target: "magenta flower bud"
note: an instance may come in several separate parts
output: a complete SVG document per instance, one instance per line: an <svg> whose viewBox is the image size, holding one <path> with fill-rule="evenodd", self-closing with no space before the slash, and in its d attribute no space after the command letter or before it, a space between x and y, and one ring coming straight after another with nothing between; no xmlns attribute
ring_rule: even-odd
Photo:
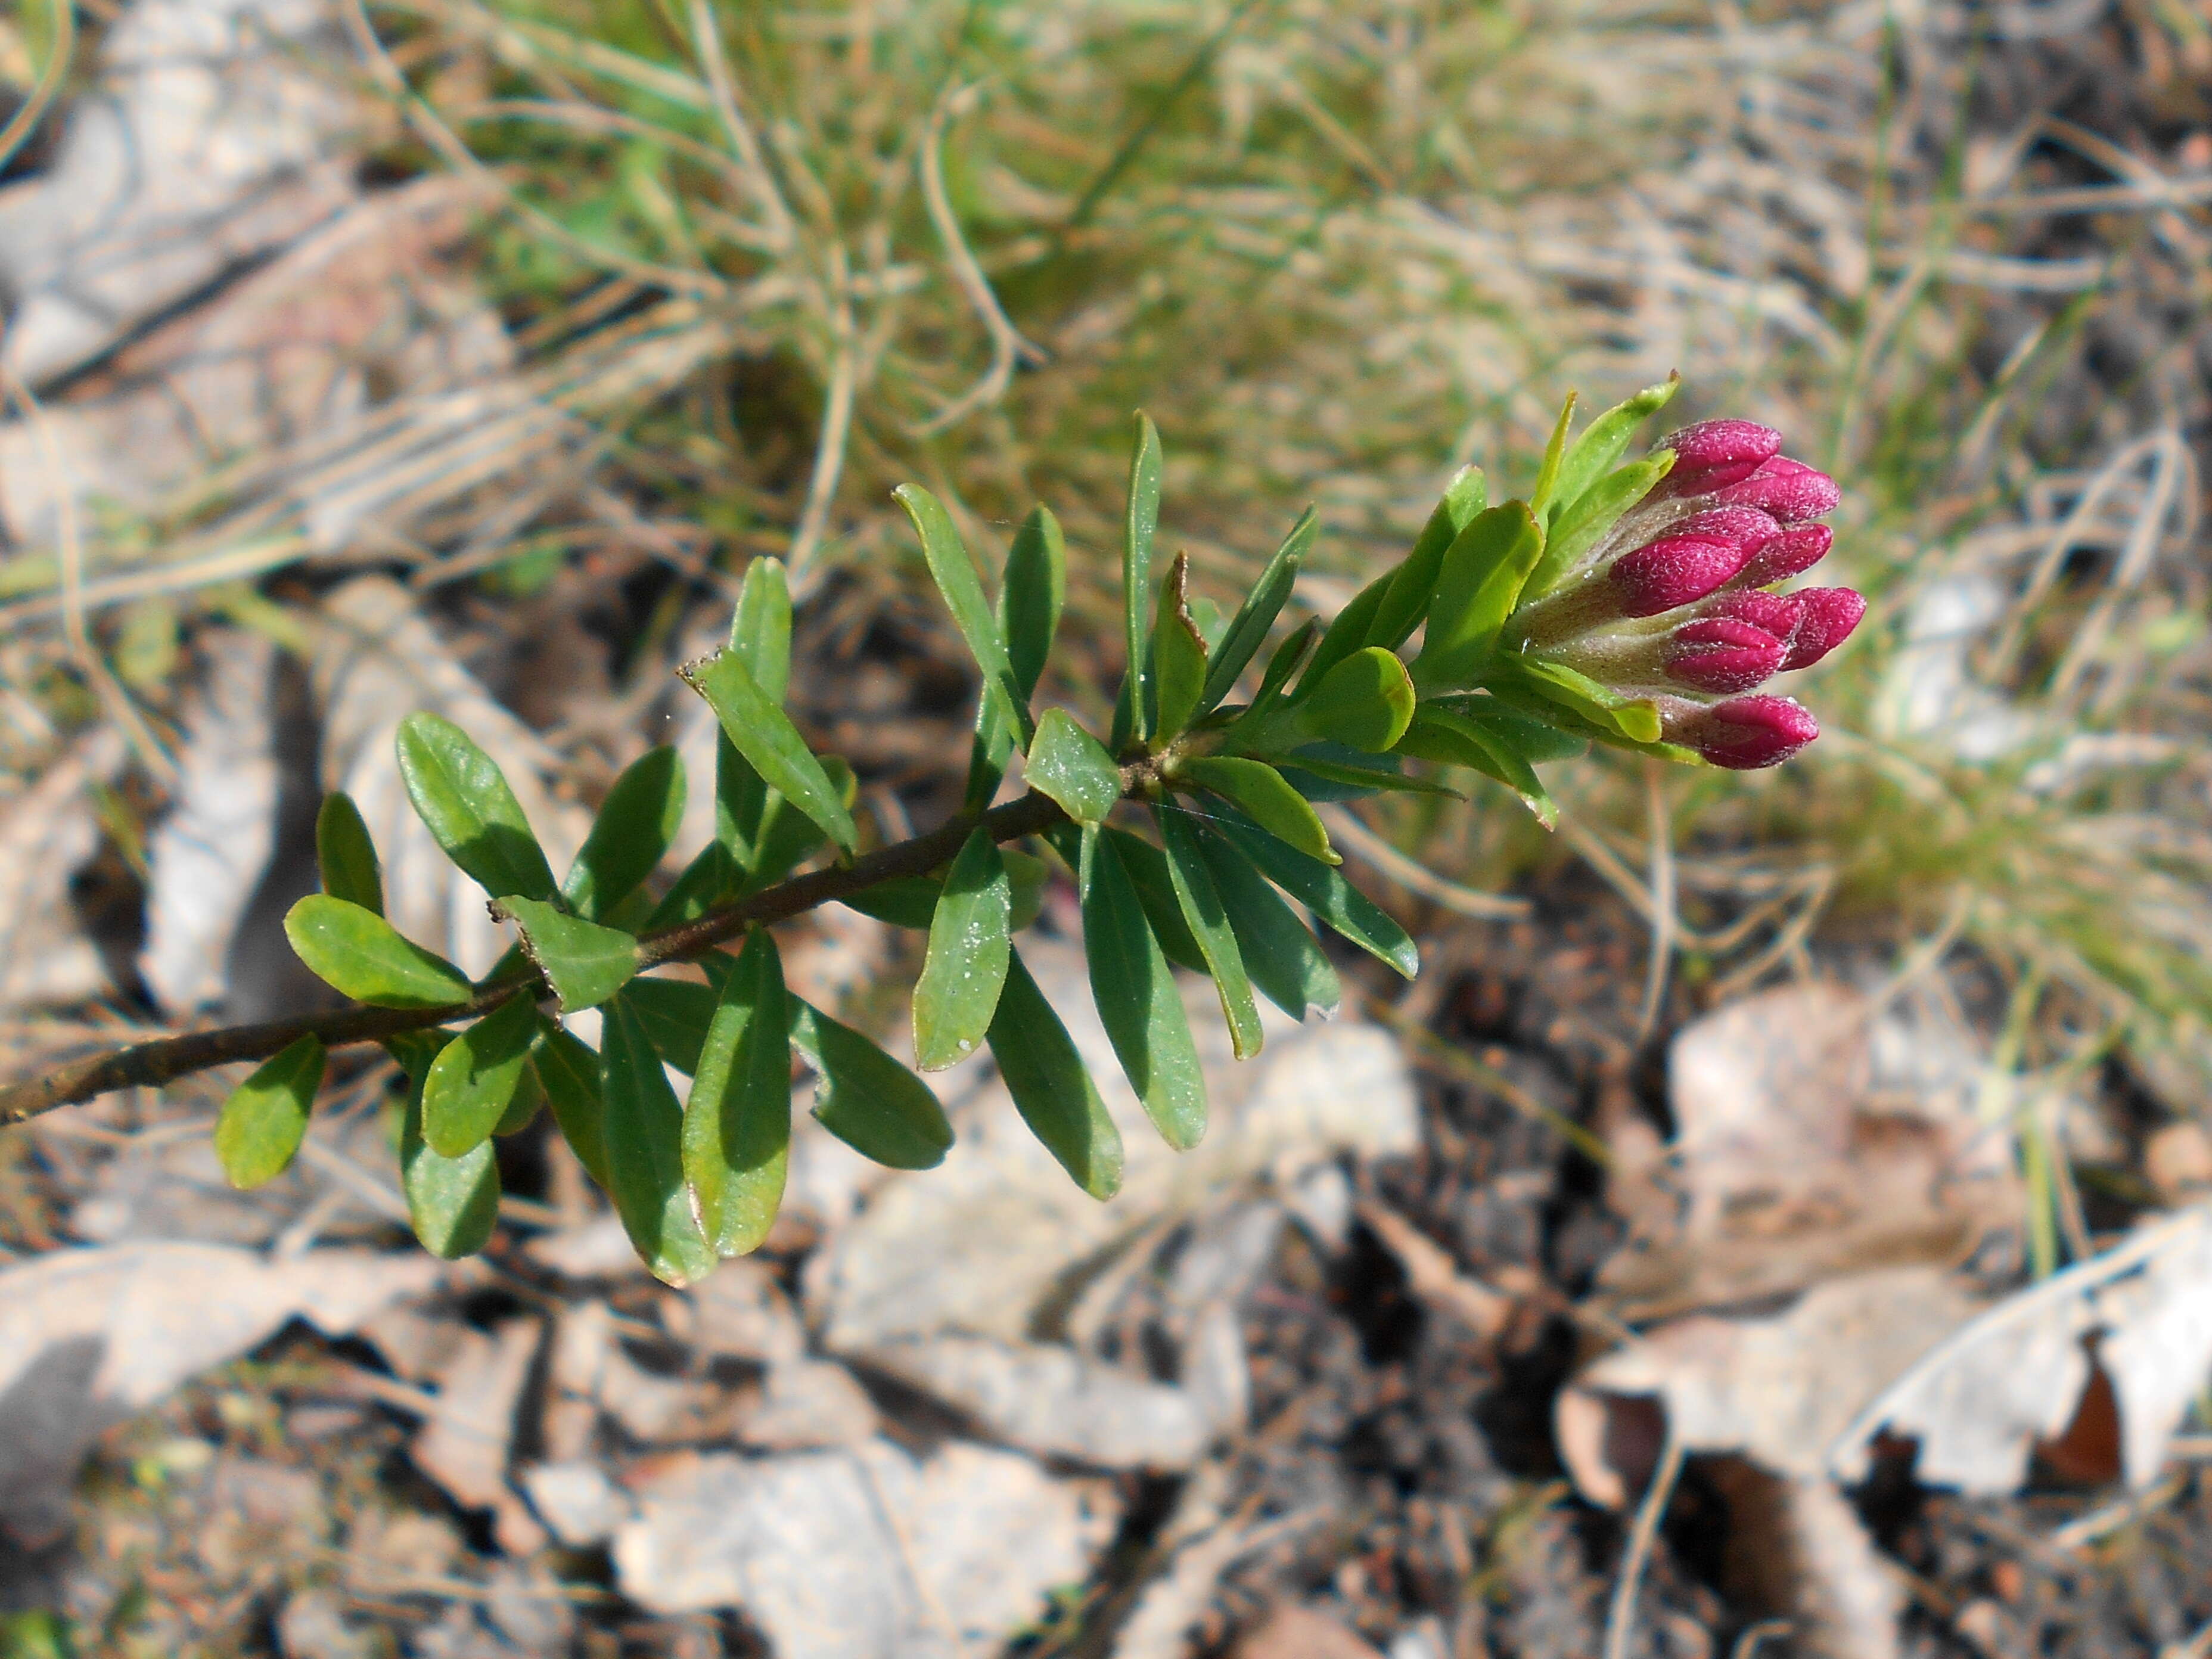
<svg viewBox="0 0 2212 1659"><path fill-rule="evenodd" d="M1784 530L1755 553L1731 586L1740 588L1763 588L1802 573L1823 559L1832 546L1833 532L1828 526L1811 524Z"/></svg>
<svg viewBox="0 0 2212 1659"><path fill-rule="evenodd" d="M1742 550L1727 543L1697 538L1667 537L1621 556L1607 574L1620 614L1632 618L1656 616L1707 597L1741 570L1747 556Z"/></svg>
<svg viewBox="0 0 2212 1659"><path fill-rule="evenodd" d="M1802 617L1803 605L1797 595L1777 594L1756 589L1725 592L1714 597L1701 608L1704 617L1730 619L1756 627L1787 645L1794 639Z"/></svg>
<svg viewBox="0 0 2212 1659"><path fill-rule="evenodd" d="M1778 452L1782 435L1772 428L1741 419L1718 419L1698 422L1680 429L1662 441L1658 447L1674 450L1676 459L1665 483L1668 494L1674 495L1704 493L1745 478Z"/></svg>
<svg viewBox="0 0 2212 1659"><path fill-rule="evenodd" d="M1806 589L1790 596L1801 607L1800 624L1788 641L1787 658L1781 665L1785 670L1802 669L1816 663L1847 639L1864 617L1868 605L1863 596L1849 588Z"/></svg>
<svg viewBox="0 0 2212 1659"><path fill-rule="evenodd" d="M1784 640L1747 622L1724 617L1706 617L1685 623L1668 638L1662 658L1667 673L1676 682L1698 690L1721 694L1746 692L1770 678L1782 667L1789 649Z"/></svg>
<svg viewBox="0 0 2212 1659"><path fill-rule="evenodd" d="M1781 525L1769 514L1753 507L1732 505L1700 511L1667 525L1666 532L1668 536L1699 538L1728 543L1741 547L1747 556L1757 553L1781 533Z"/></svg>
<svg viewBox="0 0 2212 1659"><path fill-rule="evenodd" d="M1765 461L1752 474L1713 493L1716 501L1753 507L1765 511L1783 525L1800 524L1820 518L1834 510L1840 501L1840 490L1831 477L1794 459L1777 455Z"/></svg>
<svg viewBox="0 0 2212 1659"><path fill-rule="evenodd" d="M1769 696L1737 697L1708 708L1695 709L1670 725L1668 739L1688 745L1711 764L1731 769L1756 769L1773 766L1797 753L1817 738L1820 730L1812 714L1793 700Z"/></svg>

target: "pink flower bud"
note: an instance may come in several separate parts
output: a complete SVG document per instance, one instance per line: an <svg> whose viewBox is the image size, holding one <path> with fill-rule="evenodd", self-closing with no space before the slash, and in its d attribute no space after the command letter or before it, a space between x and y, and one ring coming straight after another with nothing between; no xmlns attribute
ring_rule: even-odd
<svg viewBox="0 0 2212 1659"><path fill-rule="evenodd" d="M1619 556L1607 574L1621 615L1632 617L1652 617L1703 599L1736 576L1756 551L1779 533L1778 527L1768 515L1744 507L1726 507L1693 514L1670 526L1666 535Z"/></svg>
<svg viewBox="0 0 2212 1659"><path fill-rule="evenodd" d="M1798 524L1820 518L1834 510L1840 501L1840 490L1830 476L1791 458L1777 455L1765 461L1752 474L1715 491L1712 498L1720 502L1759 508L1784 525Z"/></svg>
<svg viewBox="0 0 2212 1659"><path fill-rule="evenodd" d="M1741 506L1726 506L1697 512L1667 526L1668 535L1698 538L1724 542L1741 547L1747 556L1758 552L1781 533L1781 525L1771 515L1755 508Z"/></svg>
<svg viewBox="0 0 2212 1659"><path fill-rule="evenodd" d="M1731 769L1756 769L1772 766L1793 756L1816 738L1820 730L1811 713L1792 700L1769 696L1737 697L1708 708L1693 709L1680 719L1668 722L1668 739L1689 745L1711 764Z"/></svg>
<svg viewBox="0 0 2212 1659"><path fill-rule="evenodd" d="M1751 589L1725 592L1710 599L1701 609L1702 616L1740 621L1762 630L1787 645L1795 636L1802 617L1802 605L1798 597Z"/></svg>
<svg viewBox="0 0 2212 1659"><path fill-rule="evenodd" d="M1666 672L1674 681L1699 690L1716 693L1747 692L1781 669L1789 649L1784 640L1749 623L1724 617L1708 617L1689 622L1674 631L1667 642L1663 657Z"/></svg>
<svg viewBox="0 0 2212 1659"><path fill-rule="evenodd" d="M1781 665L1785 670L1802 669L1817 662L1848 638L1864 617L1868 604L1863 595L1849 588L1804 589L1791 596L1802 607L1800 623L1788 641L1787 657Z"/></svg>
<svg viewBox="0 0 2212 1659"><path fill-rule="evenodd" d="M1782 434L1771 428L1741 419L1718 419L1698 422L1672 434L1657 447L1674 451L1676 459L1665 483L1667 494L1673 495L1702 493L1744 479L1779 451Z"/></svg>
<svg viewBox="0 0 2212 1659"><path fill-rule="evenodd" d="M1814 524L1786 529L1756 552L1731 586L1740 588L1762 588L1802 573L1824 558L1832 546L1833 532L1827 526Z"/></svg>

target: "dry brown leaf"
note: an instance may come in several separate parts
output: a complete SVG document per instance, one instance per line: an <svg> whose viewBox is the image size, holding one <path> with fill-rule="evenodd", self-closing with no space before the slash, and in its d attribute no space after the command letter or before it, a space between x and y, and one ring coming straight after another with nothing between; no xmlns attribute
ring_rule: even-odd
<svg viewBox="0 0 2212 1659"><path fill-rule="evenodd" d="M465 1328L434 1373L438 1386L435 1412L414 1437L410 1454L416 1465L465 1509L491 1509L501 1545L511 1554L527 1555L543 1545L544 1534L507 1481L507 1474L516 1425L516 1413L543 1336L543 1322L532 1316L508 1320L489 1334Z"/></svg>
<svg viewBox="0 0 2212 1659"><path fill-rule="evenodd" d="M1929 1018L1908 1022L1838 987L1814 985L1784 988L1748 999L1698 1021L1678 1036L1671 1050L1669 1093L1677 1138L1656 1164L1625 1138L1608 1196L1632 1224L1632 1237L1601 1273L1601 1291L1616 1315L1634 1320L1780 1294L1840 1273L1917 1262L1956 1262L1989 1230L2016 1218L2018 1200L2006 1136L1979 1121L1972 1107L1975 1059L1958 1037Z"/></svg>

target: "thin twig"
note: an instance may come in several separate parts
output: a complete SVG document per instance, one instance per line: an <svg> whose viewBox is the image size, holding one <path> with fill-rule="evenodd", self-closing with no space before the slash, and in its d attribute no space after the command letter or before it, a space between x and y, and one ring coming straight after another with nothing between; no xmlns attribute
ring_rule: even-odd
<svg viewBox="0 0 2212 1659"><path fill-rule="evenodd" d="M1635 1516L1609 1607L1604 1654L1606 1659L1629 1659L1639 1585L1656 1540L1658 1528L1682 1465L1686 1449L1683 1437L1670 1416L1658 1462Z"/></svg>
<svg viewBox="0 0 2212 1659"><path fill-rule="evenodd" d="M833 354L821 433L805 506L787 555L788 579L796 594L811 586L807 569L825 532L845 458L859 376L859 362L846 259L842 246L833 246L831 313Z"/></svg>
<svg viewBox="0 0 2212 1659"><path fill-rule="evenodd" d="M696 52L706 72L711 100L743 174L765 222L763 228L772 247L788 252L796 243L796 222L738 100L735 77L722 44L710 0L690 0L690 15Z"/></svg>

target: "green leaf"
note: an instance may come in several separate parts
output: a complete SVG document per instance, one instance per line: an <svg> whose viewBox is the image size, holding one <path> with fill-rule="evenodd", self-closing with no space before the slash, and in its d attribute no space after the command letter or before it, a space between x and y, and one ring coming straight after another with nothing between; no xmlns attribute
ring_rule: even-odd
<svg viewBox="0 0 2212 1659"><path fill-rule="evenodd" d="M1109 827L1104 833L1115 849L1139 899L1154 935L1170 962L1200 974L1208 971L1203 951L1184 920L1162 849L1133 833ZM1071 830L1067 839L1072 840L1074 854L1070 867L1080 873L1080 832Z"/></svg>
<svg viewBox="0 0 2212 1659"><path fill-rule="evenodd" d="M999 1071L1025 1123L1084 1192L1103 1201L1120 1188L1123 1170L1123 1142L1079 1054L1060 1018L1016 952L1011 958L1008 976L988 1039Z"/></svg>
<svg viewBox="0 0 2212 1659"><path fill-rule="evenodd" d="M566 915L553 906L513 895L496 900L495 915L514 921L521 930L523 947L556 993L563 1013L598 1006L623 988L638 971L638 940L627 933Z"/></svg>
<svg viewBox="0 0 2212 1659"><path fill-rule="evenodd" d="M1455 540L1445 556L1422 650L1413 666L1413 681L1425 690L1437 687L1461 687L1473 683L1494 654L1499 635L1544 549L1543 532L1528 507L1515 501L1479 514Z"/></svg>
<svg viewBox="0 0 2212 1659"><path fill-rule="evenodd" d="M739 893L757 892L786 878L791 871L825 844L820 828L779 794L772 791L768 793L751 865L737 886ZM841 804L849 811L856 797L857 781L848 764L839 756L827 755L819 758Z"/></svg>
<svg viewBox="0 0 2212 1659"><path fill-rule="evenodd" d="M985 594L974 562L945 507L930 492L913 484L902 484L891 492L908 514L921 541L926 560L957 627L983 674L986 696L998 698L1003 713L1026 741L1030 728L1026 696L1016 678L996 615Z"/></svg>
<svg viewBox="0 0 2212 1659"><path fill-rule="evenodd" d="M646 919L641 931L651 933L697 919L735 892L743 878L726 842L717 838L697 854Z"/></svg>
<svg viewBox="0 0 2212 1659"><path fill-rule="evenodd" d="M1006 972L1011 943L1012 884L998 848L987 829L974 829L949 871L931 923L927 956L912 1004L917 1067L925 1072L945 1069L972 1054L988 1034Z"/></svg>
<svg viewBox="0 0 2212 1659"><path fill-rule="evenodd" d="M726 650L680 668L678 673L713 708L726 736L762 780L794 805L847 853L855 850L858 833L838 790L775 700L769 697L735 651Z"/></svg>
<svg viewBox="0 0 2212 1659"><path fill-rule="evenodd" d="M1341 987L1337 974L1313 934L1248 857L1207 826L1194 824L1196 840L1212 872L1250 978L1257 989L1292 1018L1303 1022L1310 1010L1333 1016L1341 1003Z"/></svg>
<svg viewBox="0 0 2212 1659"><path fill-rule="evenodd" d="M757 557L748 565L733 614L728 647L739 656L764 695L780 707L786 699L789 680L793 609L785 565L773 557Z"/></svg>
<svg viewBox="0 0 2212 1659"><path fill-rule="evenodd" d="M1272 835L1307 854L1331 864L1340 863L1313 807L1272 767L1260 761L1243 757L1206 757L1182 762L1180 780L1208 790L1241 807Z"/></svg>
<svg viewBox="0 0 2212 1659"><path fill-rule="evenodd" d="M1405 666L1392 651L1372 646L1355 653L1337 665L1296 708L1303 729L1314 738L1335 742L1370 752L1388 752L1412 716L1415 693Z"/></svg>
<svg viewBox="0 0 2212 1659"><path fill-rule="evenodd" d="M655 977L634 980L623 994L648 1038L665 1062L684 1075L694 1075L718 999L718 988L734 960L718 952L704 958L700 964L708 973L710 984Z"/></svg>
<svg viewBox="0 0 2212 1659"><path fill-rule="evenodd" d="M1079 824L1101 822L1122 795L1121 772L1104 747L1062 709L1048 708L1040 721L1027 757L1025 777L1029 786L1059 804Z"/></svg>
<svg viewBox="0 0 2212 1659"><path fill-rule="evenodd" d="M601 1058L578 1038L541 1013L538 1041L530 1066L544 1094L563 1137L592 1180L605 1191L612 1192L612 1179L607 1159L600 1082Z"/></svg>
<svg viewBox="0 0 2212 1659"><path fill-rule="evenodd" d="M456 725L434 714L418 711L400 722L396 741L399 770L415 810L452 860L494 896L514 892L535 900L550 900L556 891L551 871L515 795L495 762Z"/></svg>
<svg viewBox="0 0 2212 1659"><path fill-rule="evenodd" d="M1577 393L1569 392L1547 443L1528 506L1534 514L1543 515L1553 499L1563 462L1566 439L1577 400Z"/></svg>
<svg viewBox="0 0 2212 1659"><path fill-rule="evenodd" d="M812 1115L826 1129L866 1158L892 1169L933 1169L953 1143L954 1133L934 1093L922 1079L866 1037L793 996L788 999L791 1043L817 1074Z"/></svg>
<svg viewBox="0 0 2212 1659"><path fill-rule="evenodd" d="M292 1163L306 1132L313 1100L325 1074L327 1051L320 1040L312 1034L300 1037L254 1071L224 1102L214 1134L215 1151L228 1181L238 1188L253 1188L282 1174Z"/></svg>
<svg viewBox="0 0 2212 1659"><path fill-rule="evenodd" d="M1565 453L1547 511L1553 524L1573 509L1589 489L1619 462L1637 428L1670 400L1680 384L1679 374L1662 383L1647 387L1601 414L1576 438Z"/></svg>
<svg viewBox="0 0 2212 1659"><path fill-rule="evenodd" d="M1123 692L1131 735L1140 740L1151 737L1151 713L1154 703L1152 661L1148 637L1151 623L1151 557L1159 512L1163 464L1158 433L1149 417L1139 411L1135 416L1136 439L1131 463L1125 525L1123 592L1127 665Z"/></svg>
<svg viewBox="0 0 2212 1659"><path fill-rule="evenodd" d="M1206 1128L1206 1097L1203 1076L1179 992L1113 842L1095 826L1085 826L1081 847L1081 900L1086 959L1097 1012L1126 1074L1162 1137L1176 1150L1189 1150L1201 1139Z"/></svg>
<svg viewBox="0 0 2212 1659"><path fill-rule="evenodd" d="M1389 577L1386 593L1365 635L1364 644L1396 651L1426 619L1446 550L1468 523L1486 506L1486 483L1481 470L1468 465L1454 477L1407 558Z"/></svg>
<svg viewBox="0 0 2212 1659"><path fill-rule="evenodd" d="M1218 992L1237 1060L1249 1059L1261 1051L1265 1036L1248 973L1222 899L1195 838L1188 812L1170 803L1156 811L1166 863L1182 913L1201 951Z"/></svg>
<svg viewBox="0 0 2212 1659"><path fill-rule="evenodd" d="M790 1046L782 966L772 937L763 929L751 932L723 985L703 1042L683 1123L683 1161L707 1239L723 1257L750 1253L765 1239L775 1219L786 1182L791 1111Z"/></svg>
<svg viewBox="0 0 2212 1659"><path fill-rule="evenodd" d="M716 742L715 816L717 841L726 848L732 865L741 872L750 870L755 863L762 823L771 801L783 799L769 787L724 732L717 731Z"/></svg>
<svg viewBox="0 0 2212 1659"><path fill-rule="evenodd" d="M1207 646L1188 610L1188 556L1179 551L1159 592L1152 647L1158 717L1152 726L1156 742L1163 743L1180 733L1196 713L1206 672Z"/></svg>
<svg viewBox="0 0 2212 1659"><path fill-rule="evenodd" d="M611 788L563 884L562 894L575 914L586 919L600 919L634 891L659 864L678 830L685 805L686 782L682 760L674 748L665 746L649 751L624 770Z"/></svg>
<svg viewBox="0 0 2212 1659"><path fill-rule="evenodd" d="M1531 765L1516 749L1498 741L1471 719L1434 705L1424 704L1400 744L1401 752L1442 763L1472 768L1513 789L1547 829L1555 825L1558 809Z"/></svg>
<svg viewBox="0 0 2212 1659"><path fill-rule="evenodd" d="M903 877L887 879L839 901L854 910L892 926L924 932L929 931L944 884L937 878L924 877Z"/></svg>
<svg viewBox="0 0 2212 1659"><path fill-rule="evenodd" d="M637 1254L655 1277L678 1287L705 1277L718 1260L696 1216L684 1176L683 1114L665 1073L627 997L617 996L606 1009L601 1055L600 1092L611 1197Z"/></svg>
<svg viewBox="0 0 2212 1659"><path fill-rule="evenodd" d="M494 1137L503 1139L520 1133L532 1124L545 1103L545 1097L533 1066L526 1065L507 1109L501 1115L493 1131Z"/></svg>
<svg viewBox="0 0 2212 1659"><path fill-rule="evenodd" d="M368 830L352 799L342 791L325 795L319 812L316 827L316 845L321 888L326 896L354 903L380 916L384 909L379 860Z"/></svg>
<svg viewBox="0 0 2212 1659"><path fill-rule="evenodd" d="M1237 723L1264 720L1281 700L1285 687L1313 647L1320 631L1319 618L1310 618L1285 638L1272 654L1254 700L1238 717Z"/></svg>
<svg viewBox="0 0 2212 1659"><path fill-rule="evenodd" d="M422 1135L432 1149L442 1156L457 1159L491 1136L519 1087L539 1025L533 997L524 993L516 994L447 1043L429 1069L422 1091Z"/></svg>
<svg viewBox="0 0 2212 1659"><path fill-rule="evenodd" d="M1589 750L1589 739L1529 713L1504 704L1495 696L1480 694L1443 700L1440 705L1475 722L1488 736L1536 764L1582 757Z"/></svg>
<svg viewBox="0 0 2212 1659"><path fill-rule="evenodd" d="M1402 927L1352 886L1340 872L1289 846L1242 816L1230 812L1218 820L1221 831L1273 882L1307 906L1329 927L1410 980L1419 969L1419 949Z"/></svg>
<svg viewBox="0 0 2212 1659"><path fill-rule="evenodd" d="M1554 705L1571 713L1600 732L1633 744L1652 744L1661 741L1662 729L1658 707L1650 701L1625 696L1571 668L1542 659L1518 655L1505 661L1491 682L1493 690Z"/></svg>
<svg viewBox="0 0 2212 1659"><path fill-rule="evenodd" d="M501 1190L495 1148L487 1139L460 1158L447 1158L428 1146L422 1136L422 1082L416 1079L411 1082L403 1122L399 1159L403 1188L413 1230L421 1243L434 1255L448 1261L474 1255L483 1248L495 1224Z"/></svg>
<svg viewBox="0 0 2212 1659"><path fill-rule="evenodd" d="M1672 468L1674 452L1662 450L1616 470L1587 489L1576 503L1560 513L1547 538L1545 551L1525 586L1522 598L1528 602L1542 597L1559 586L1631 507L1640 502Z"/></svg>
<svg viewBox="0 0 2212 1659"><path fill-rule="evenodd" d="M1415 793L1463 799L1464 794L1431 780L1374 767L1350 764L1303 749L1285 758L1279 769L1297 787L1304 775L1354 791Z"/></svg>
<svg viewBox="0 0 2212 1659"><path fill-rule="evenodd" d="M1011 890L1010 930L1017 934L1032 925L1041 913L1050 869L1042 859L1004 845L999 849L1008 874Z"/></svg>
<svg viewBox="0 0 2212 1659"><path fill-rule="evenodd" d="M1201 716L1216 708L1230 695L1245 668L1257 653L1292 591L1303 562L1318 534L1318 510L1310 507L1302 515L1261 575L1209 658L1203 689L1195 712Z"/></svg>
<svg viewBox="0 0 2212 1659"><path fill-rule="evenodd" d="M998 603L998 620L1018 690L1024 700L1033 695L1048 660L1066 599L1066 557L1060 525L1049 510L1040 505L1024 520L1009 550Z"/></svg>
<svg viewBox="0 0 2212 1659"><path fill-rule="evenodd" d="M311 894L295 903L284 920L285 934L302 963L346 997L382 1006L409 1009L438 1007L465 1002L472 993L465 975L443 958L405 939L380 914L340 898Z"/></svg>
<svg viewBox="0 0 2212 1659"><path fill-rule="evenodd" d="M1395 569L1376 577L1358 592L1330 623L1306 665L1300 684L1302 689L1318 684L1334 667L1367 644L1395 576Z"/></svg>

